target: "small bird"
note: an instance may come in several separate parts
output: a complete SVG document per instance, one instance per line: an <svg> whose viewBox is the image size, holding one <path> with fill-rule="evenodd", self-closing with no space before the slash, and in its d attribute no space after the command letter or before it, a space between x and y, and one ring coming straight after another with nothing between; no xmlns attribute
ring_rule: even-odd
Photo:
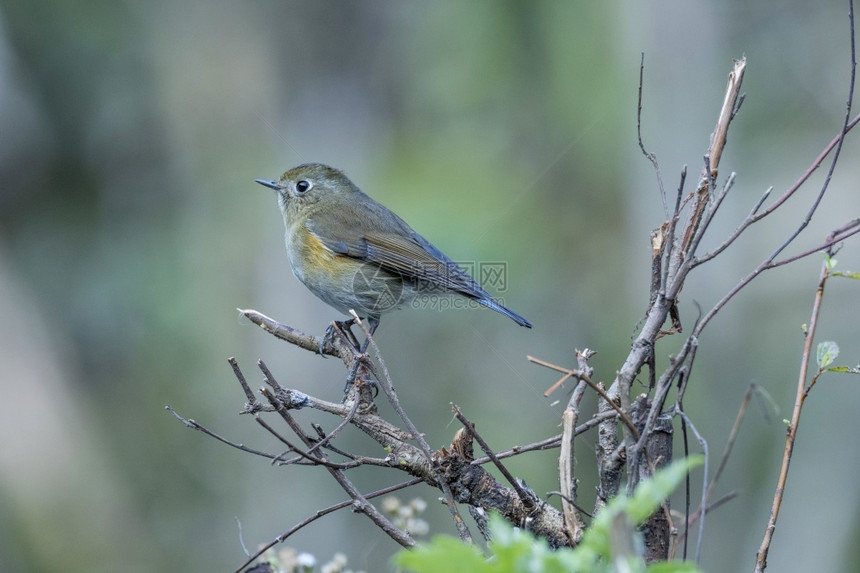
<svg viewBox="0 0 860 573"><path fill-rule="evenodd" d="M286 228L286 249L293 274L315 295L334 308L347 315L352 308L359 316L368 318L371 332L377 327L381 314L413 302L417 297L452 293L463 296L510 318L520 325L531 328L530 322L495 299L460 266L416 232L396 214L364 193L338 169L312 162L286 171L278 180L255 179L257 183L275 190Z"/></svg>

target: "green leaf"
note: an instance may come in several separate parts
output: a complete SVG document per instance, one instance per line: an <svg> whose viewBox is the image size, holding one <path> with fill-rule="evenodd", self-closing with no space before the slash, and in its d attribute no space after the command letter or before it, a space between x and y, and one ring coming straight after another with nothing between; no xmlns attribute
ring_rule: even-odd
<svg viewBox="0 0 860 573"><path fill-rule="evenodd" d="M489 526L493 539L489 545L492 556L487 558L473 545L468 545L451 536L437 536L428 544L398 553L392 558L395 564L411 573L452 573L464 571L479 573L563 573L574 571L593 573L609 573L616 570L619 565L632 572L661 573L697 573L697 569L686 563L667 563L660 569L655 563L646 568L638 549L640 542L635 526L649 517L682 481L689 470L703 463L703 456L694 456L673 463L657 472L651 479L641 482L631 498L621 495L612 500L596 517L575 549L551 550L545 540L537 538L529 532L512 526L496 513L490 515Z"/></svg>
<svg viewBox="0 0 860 573"><path fill-rule="evenodd" d="M824 255L825 257L825 264L826 264L829 271L832 271L836 266L838 261L835 258L831 258L830 256L825 253Z"/></svg>
<svg viewBox="0 0 860 573"><path fill-rule="evenodd" d="M564 573L570 571L595 571L594 566L597 560L595 555L585 551L567 549L551 550L544 539L537 538L528 531L513 527L497 513L490 515L489 526L492 537L490 548L494 556L492 573Z"/></svg>
<svg viewBox="0 0 860 573"><path fill-rule="evenodd" d="M683 481L690 470L703 464L704 456L690 456L690 457L676 461L654 474L652 478L639 484L630 501L628 513L636 523L640 524L659 508L661 504Z"/></svg>
<svg viewBox="0 0 860 573"><path fill-rule="evenodd" d="M583 537L582 544L589 547L602 558L611 558L611 549L610 534L614 517L621 512L626 512L632 522L638 525L650 516L682 481L690 469L702 464L705 459L701 456L693 456L676 461L655 473L652 478L640 483L631 498L620 495L612 500L596 517Z"/></svg>
<svg viewBox="0 0 860 573"><path fill-rule="evenodd" d="M838 366L826 368L828 372L844 373L851 374L860 374L860 365L852 367L844 366Z"/></svg>
<svg viewBox="0 0 860 573"><path fill-rule="evenodd" d="M490 573L495 570L476 546L463 543L459 539L449 536L436 536L428 545L420 545L410 550L405 550L396 554L393 559L397 565L415 573L458 573L464 571L473 571L477 573Z"/></svg>
<svg viewBox="0 0 860 573"><path fill-rule="evenodd" d="M839 347L834 341L825 341L820 343L817 348L817 362L820 369L825 369L830 366L839 354Z"/></svg>

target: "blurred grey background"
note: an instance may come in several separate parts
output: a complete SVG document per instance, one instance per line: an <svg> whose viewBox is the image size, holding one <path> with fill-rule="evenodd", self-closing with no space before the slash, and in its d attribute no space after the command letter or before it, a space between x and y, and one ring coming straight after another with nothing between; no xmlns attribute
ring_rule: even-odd
<svg viewBox="0 0 860 573"><path fill-rule="evenodd" d="M433 447L447 445L456 429L448 403L457 402L498 450L556 434L565 395L541 396L557 376L524 360L527 354L572 367L574 347L597 349L595 379L611 382L648 302L649 232L664 221L653 171L636 146L636 99L640 53L646 54L642 132L672 194L684 163L696 180L734 58L747 55L746 102L731 131L720 173L738 172L737 183L704 245L718 245L770 185L776 196L793 183L842 125L849 68L847 2L394 2L81 1L3 0L0 4L0 487L0 568L4 571L230 571L243 560L236 519L250 548L269 540L313 512L345 497L322 470L274 467L187 429L164 410L166 404L232 440L274 452L280 447L251 420L236 415L245 400L225 360L234 355L255 387L262 383L254 362L264 359L282 383L335 401L342 395L343 366L280 343L237 316L236 307L253 308L306 331L320 333L337 315L293 279L284 253L282 223L272 194L254 183L306 161L330 162L458 261L507 263L506 303L536 324L530 332L487 310L401 312L384 320L377 336L404 404ZM796 384L802 324L808 321L820 256L763 275L718 316L703 336L685 407L709 441L714 469L746 387L753 381L769 392L778 411L757 401L751 408L717 494L738 490L740 497L709 515L702 566L712 572L750 569L766 523ZM832 376L817 386L807 404L769 564L774 571L855 570L860 562L855 411L860 395L856 379ZM820 172L803 192L718 259L695 272L683 292L682 321L691 328L700 306L707 310L796 227L824 179ZM342 550L355 570L382 571L395 547L358 515L343 511L312 524L287 543L324 561ZM823 206L789 253L809 248L858 211L858 141L851 135ZM818 336L841 345L840 363L859 363L857 289L848 280L830 283ZM557 490L555 452L522 455L509 465L538 492ZM593 503L593 434L576 442L583 506ZM401 497L424 496L433 532L454 534L448 517L430 488L416 488ZM407 477L361 469L352 476L365 492ZM338 440L345 449L383 456L368 439L349 430ZM856 240L838 256L841 268L860 268ZM660 366L682 341L675 336L656 349ZM302 412L300 418L333 428L337 421Z"/></svg>

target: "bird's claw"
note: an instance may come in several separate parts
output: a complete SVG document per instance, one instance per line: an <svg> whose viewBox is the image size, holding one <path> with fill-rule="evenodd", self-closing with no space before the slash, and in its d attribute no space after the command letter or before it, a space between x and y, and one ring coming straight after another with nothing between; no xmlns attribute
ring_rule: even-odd
<svg viewBox="0 0 860 573"><path fill-rule="evenodd" d="M352 326L355 322L353 318L345 321L335 321L329 324L321 340L318 350L319 354L325 357L324 348L327 344L333 344L336 336L342 332L349 342L356 350L360 350L360 345L351 329Z"/></svg>

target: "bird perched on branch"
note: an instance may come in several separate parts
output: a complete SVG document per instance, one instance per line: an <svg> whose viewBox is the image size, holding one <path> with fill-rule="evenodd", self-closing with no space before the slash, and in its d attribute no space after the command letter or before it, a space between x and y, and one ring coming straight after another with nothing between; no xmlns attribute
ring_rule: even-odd
<svg viewBox="0 0 860 573"><path fill-rule="evenodd" d="M286 172L277 180L256 179L257 183L275 190L286 228L286 249L294 275L314 294L332 307L346 314L351 310L368 319L371 334L376 327L382 314L411 303L421 295L435 296L450 293L464 297L503 314L522 326L532 328L531 323L493 297L459 265L424 238L393 212L364 193L340 171L322 164L303 164Z"/></svg>

